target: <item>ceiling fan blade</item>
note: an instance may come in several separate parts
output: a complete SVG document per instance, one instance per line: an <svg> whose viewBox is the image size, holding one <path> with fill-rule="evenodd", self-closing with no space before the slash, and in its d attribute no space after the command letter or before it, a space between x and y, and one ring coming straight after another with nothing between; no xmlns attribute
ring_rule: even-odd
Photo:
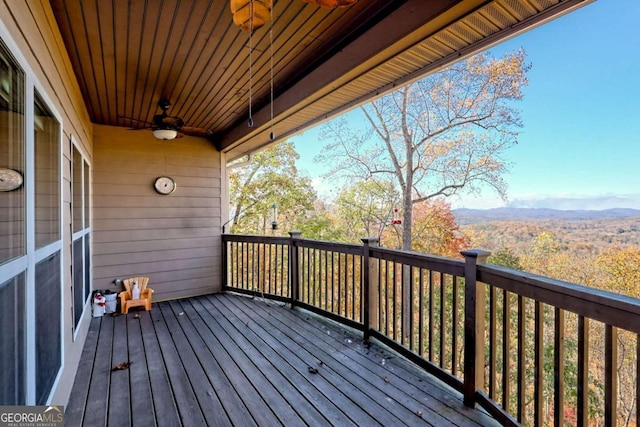
<svg viewBox="0 0 640 427"><path fill-rule="evenodd" d="M210 130L201 128L187 126L183 126L180 128L180 132L190 136L207 137L211 136L214 134Z"/></svg>

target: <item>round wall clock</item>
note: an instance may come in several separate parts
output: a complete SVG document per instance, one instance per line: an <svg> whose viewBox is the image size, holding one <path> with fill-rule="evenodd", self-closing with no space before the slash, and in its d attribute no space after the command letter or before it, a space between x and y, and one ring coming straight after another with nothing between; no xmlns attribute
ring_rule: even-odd
<svg viewBox="0 0 640 427"><path fill-rule="evenodd" d="M166 176L159 176L154 182L154 188L158 193L163 195L167 195L173 192L176 188L176 184L174 180L170 177Z"/></svg>
<svg viewBox="0 0 640 427"><path fill-rule="evenodd" d="M18 189L23 183L23 178L21 174L17 171L12 169L4 168L0 168L0 191L12 191Z"/></svg>

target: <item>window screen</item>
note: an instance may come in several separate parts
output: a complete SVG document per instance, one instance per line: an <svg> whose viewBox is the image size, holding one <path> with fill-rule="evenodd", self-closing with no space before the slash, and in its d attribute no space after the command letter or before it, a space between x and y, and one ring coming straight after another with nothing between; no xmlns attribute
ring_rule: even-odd
<svg viewBox="0 0 640 427"><path fill-rule="evenodd" d="M60 271L60 253L59 251L36 264L35 275L35 301L36 323L36 404L40 405L45 404L51 389L61 365L61 294Z"/></svg>
<svg viewBox="0 0 640 427"><path fill-rule="evenodd" d="M26 322L25 315L25 281L24 272L0 285L0 405L25 405L25 360L26 356L25 337Z"/></svg>

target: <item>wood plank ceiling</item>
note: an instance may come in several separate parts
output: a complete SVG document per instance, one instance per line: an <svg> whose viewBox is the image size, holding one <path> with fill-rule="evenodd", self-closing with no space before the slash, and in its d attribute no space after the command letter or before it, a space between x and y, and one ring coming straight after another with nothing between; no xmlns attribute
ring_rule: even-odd
<svg viewBox="0 0 640 427"><path fill-rule="evenodd" d="M201 129L212 142L232 159L270 143L272 131L278 139L284 138L492 44L591 1L585 0L361 0L351 7L328 10L297 0L274 0L273 20L250 35L234 26L228 0L50 0L92 121L99 124L130 127L142 126L160 112L156 104L162 97L172 102L169 114L183 119L187 127ZM247 126L250 113L255 125Z"/></svg>

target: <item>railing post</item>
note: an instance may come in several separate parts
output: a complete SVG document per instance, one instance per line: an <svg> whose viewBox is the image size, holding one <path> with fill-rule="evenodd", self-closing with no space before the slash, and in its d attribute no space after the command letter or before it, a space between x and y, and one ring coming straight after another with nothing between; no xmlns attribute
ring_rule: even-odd
<svg viewBox="0 0 640 427"><path fill-rule="evenodd" d="M485 285L477 285L477 265L485 262L491 252L478 249L460 252L465 258L465 304L464 341L465 345L464 352L464 382L463 386L464 404L470 407L474 407L476 402L475 396L476 390L484 384L485 325L486 297Z"/></svg>
<svg viewBox="0 0 640 427"><path fill-rule="evenodd" d="M221 247L222 253L222 258L221 281L221 288L224 289L228 286L228 276L230 265L229 267L228 252L228 243L225 239L225 234L221 234L222 249Z"/></svg>
<svg viewBox="0 0 640 427"><path fill-rule="evenodd" d="M363 300L363 316L364 336L365 340L368 340L374 325L378 325L378 263L369 256L369 249L373 246L378 246L380 240L376 237L362 238L363 245L363 282L362 286Z"/></svg>
<svg viewBox="0 0 640 427"><path fill-rule="evenodd" d="M289 247L289 289L292 308L298 300L299 284L299 270L298 247L295 241L301 237L301 231L289 231L290 238Z"/></svg>

